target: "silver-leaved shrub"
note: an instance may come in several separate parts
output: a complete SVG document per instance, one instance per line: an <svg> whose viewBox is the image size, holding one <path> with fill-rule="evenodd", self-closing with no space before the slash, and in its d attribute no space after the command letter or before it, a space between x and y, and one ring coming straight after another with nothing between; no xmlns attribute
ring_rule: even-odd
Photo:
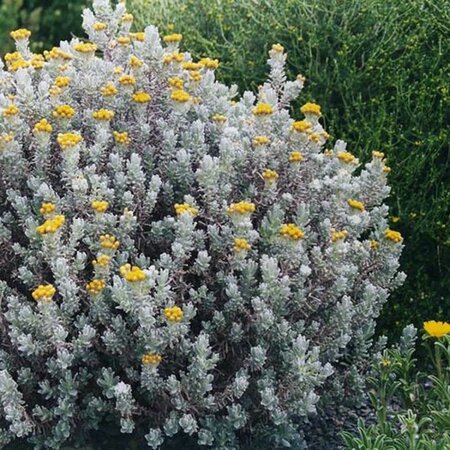
<svg viewBox="0 0 450 450"><path fill-rule="evenodd" d="M236 100L237 90L214 81L218 61L206 58L196 62L179 50L180 34L161 37L152 25L143 32L130 32L133 18L121 3L113 8L108 0L96 0L83 17L89 43L74 39L38 56L29 52L29 31L22 29L11 33L18 51L5 56L5 66L0 73L0 242L1 248L0 444L21 438L39 448L57 449L70 442L78 442L107 423L157 449L179 440L185 448L260 449L318 447L318 423L332 429L342 423L345 412L358 404L373 343L374 321L392 289L404 279L397 271L402 242L400 234L387 228L386 179L388 169L379 151L363 167L340 140L332 149L327 147L328 136L320 124L320 106L309 102L301 108L304 120L293 121L288 108L303 88L303 77L286 82L284 68L286 56L280 44L270 50L270 77L256 95L248 92Z"/></svg>

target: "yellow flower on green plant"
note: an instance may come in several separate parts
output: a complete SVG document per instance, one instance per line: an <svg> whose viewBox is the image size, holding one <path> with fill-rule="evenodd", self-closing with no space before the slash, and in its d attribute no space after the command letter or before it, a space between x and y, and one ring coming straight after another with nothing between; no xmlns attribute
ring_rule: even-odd
<svg viewBox="0 0 450 450"><path fill-rule="evenodd" d="M100 121L109 121L113 119L115 115L116 114L112 111L104 108L102 108L97 111L92 112L92 117L97 120Z"/></svg>
<svg viewBox="0 0 450 450"><path fill-rule="evenodd" d="M312 124L309 122L305 120L301 120L299 121L295 121L292 125L291 129L294 131L303 133L304 132L311 128Z"/></svg>
<svg viewBox="0 0 450 450"><path fill-rule="evenodd" d="M283 224L280 229L279 231L280 235L286 238L292 239L292 240L296 241L304 238L304 232L294 224L293 223L289 223L287 224Z"/></svg>
<svg viewBox="0 0 450 450"><path fill-rule="evenodd" d="M58 134L57 138L57 142L60 146L62 150L66 150L71 148L75 146L81 142L82 141L82 137L77 133L73 133L69 132L70 133L62 133Z"/></svg>
<svg viewBox="0 0 450 450"><path fill-rule="evenodd" d="M299 151L292 151L289 158L289 162L293 163L297 163L303 160L303 156L301 152Z"/></svg>
<svg viewBox="0 0 450 450"><path fill-rule="evenodd" d="M114 236L112 235L106 234L100 236L100 246L105 249L116 250L118 249L120 245L120 241Z"/></svg>
<svg viewBox="0 0 450 450"><path fill-rule="evenodd" d="M65 222L65 216L63 215L56 215L56 216L52 218L47 220L42 224L37 227L36 230L40 235L52 234L57 232L63 225Z"/></svg>
<svg viewBox="0 0 450 450"><path fill-rule="evenodd" d="M27 29L23 28L22 28L11 32L10 35L15 41L19 41L29 39L29 38L31 35L31 31Z"/></svg>
<svg viewBox="0 0 450 450"><path fill-rule="evenodd" d="M56 291L55 287L51 284L46 284L48 285L40 285L32 292L32 296L34 300L38 301L42 301L49 302L51 301L56 292Z"/></svg>
<svg viewBox="0 0 450 450"><path fill-rule="evenodd" d="M128 145L130 142L128 132L122 132L114 131L113 134L114 139L116 143L123 145Z"/></svg>
<svg viewBox="0 0 450 450"><path fill-rule="evenodd" d="M130 282L138 282L143 281L146 277L146 275L144 271L137 266L131 266L130 264L126 264L120 267L120 272L123 278Z"/></svg>
<svg viewBox="0 0 450 450"><path fill-rule="evenodd" d="M300 110L301 112L306 115L307 114L319 116L321 116L321 107L318 105L314 103L309 102L305 104L300 108Z"/></svg>
<svg viewBox="0 0 450 450"><path fill-rule="evenodd" d="M256 105L253 109L253 114L257 116L267 116L272 114L273 113L273 109L272 105L266 103L260 102L256 104Z"/></svg>
<svg viewBox="0 0 450 450"><path fill-rule="evenodd" d="M384 231L384 234L385 238L395 243L397 243L401 242L403 238L402 237L401 233L390 229L388 229Z"/></svg>
<svg viewBox="0 0 450 450"><path fill-rule="evenodd" d="M175 211L177 215L181 215L187 213L193 215L191 216L196 216L198 213L198 209L186 203L182 203L184 204L176 204L174 205Z"/></svg>
<svg viewBox="0 0 450 450"><path fill-rule="evenodd" d="M107 201L101 200L94 200L93 202L92 200L91 206L96 212L101 213L105 213L109 206L109 204Z"/></svg>
<svg viewBox="0 0 450 450"><path fill-rule="evenodd" d="M101 279L95 279L86 284L86 289L90 295L97 295L101 293L102 291L106 286L106 284L105 280Z"/></svg>
<svg viewBox="0 0 450 450"><path fill-rule="evenodd" d="M163 37L164 42L169 43L177 43L181 41L183 37L182 34L176 33L172 33L174 34L170 34Z"/></svg>
<svg viewBox="0 0 450 450"><path fill-rule="evenodd" d="M61 119L72 119L75 114L75 110L69 105L65 104L56 107L53 112L53 117Z"/></svg>
<svg viewBox="0 0 450 450"><path fill-rule="evenodd" d="M236 214L243 215L250 214L254 212L255 212L256 207L254 203L245 201L242 201L237 203L233 203L228 207L227 212L230 214Z"/></svg>
<svg viewBox="0 0 450 450"><path fill-rule="evenodd" d="M155 366L159 365L162 360L162 359L161 355L153 353L148 353L144 355L143 354L141 361L143 365L150 366Z"/></svg>
<svg viewBox="0 0 450 450"><path fill-rule="evenodd" d="M175 307L168 307L164 309L164 314L166 318L169 322L180 322L184 314L181 308L177 306L173 306Z"/></svg>
<svg viewBox="0 0 450 450"><path fill-rule="evenodd" d="M365 207L363 203L354 199L348 199L347 203L351 208L361 211L359 212L363 212L365 211Z"/></svg>
<svg viewBox="0 0 450 450"><path fill-rule="evenodd" d="M185 103L191 100L192 97L185 91L183 90L173 90L170 96L171 100L172 100L179 103Z"/></svg>
<svg viewBox="0 0 450 450"><path fill-rule="evenodd" d="M56 209L56 207L54 203L48 202L43 202L39 211L42 215L46 215L51 213L55 211Z"/></svg>
<svg viewBox="0 0 450 450"><path fill-rule="evenodd" d="M236 253L241 253L239 252L247 251L251 249L251 245L246 239L240 238L235 238L234 241L233 251Z"/></svg>
<svg viewBox="0 0 450 450"><path fill-rule="evenodd" d="M450 323L440 321L436 321L432 320L433 321L428 321L424 322L423 327L427 334L432 337L442 337L450 334Z"/></svg>
<svg viewBox="0 0 450 450"><path fill-rule="evenodd" d="M151 95L143 91L138 91L134 93L132 97L133 101L136 103L144 104L150 102L151 98L152 98Z"/></svg>

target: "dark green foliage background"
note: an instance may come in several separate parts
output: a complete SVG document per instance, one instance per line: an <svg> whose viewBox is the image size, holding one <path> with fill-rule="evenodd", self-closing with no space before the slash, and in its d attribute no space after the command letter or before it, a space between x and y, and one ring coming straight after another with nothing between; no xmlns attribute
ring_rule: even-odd
<svg viewBox="0 0 450 450"><path fill-rule="evenodd" d="M419 326L424 319L450 320L450 241L449 224L450 200L449 148L450 96L450 2L445 0L193 0L129 0L128 6L134 14L140 27L153 22L164 32L178 31L184 34L183 49L188 50L196 57L209 56L221 59L219 78L227 83L238 83L241 90L254 89L265 79L267 53L273 43L281 43L288 53L288 68L291 79L301 72L308 78L301 101L314 101L323 106L325 124L331 135L346 140L350 151L356 153L364 162L374 149L385 152L392 171L390 175L392 215L401 219L391 226L404 234L406 246L402 259L402 266L408 277L406 284L394 296L386 307L379 323L380 330L394 336L407 324L413 322Z"/></svg>

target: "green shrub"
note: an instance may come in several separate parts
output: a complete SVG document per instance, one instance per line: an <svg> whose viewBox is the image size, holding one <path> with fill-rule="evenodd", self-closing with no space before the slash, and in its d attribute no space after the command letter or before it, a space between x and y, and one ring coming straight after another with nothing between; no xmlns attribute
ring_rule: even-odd
<svg viewBox="0 0 450 450"><path fill-rule="evenodd" d="M448 41L450 12L447 0L408 0L401 2L389 2L382 0L132 0L127 4L137 17L137 21L154 23L167 33L173 29L184 34L185 45L195 57L212 56L223 61L217 75L226 82L240 80L240 89L254 88L264 80L266 50L275 42L282 43L289 55L288 75L304 74L309 82L306 99L326 105L324 120L332 135L344 137L362 158L376 148L386 152L392 169L390 181L393 186L391 203L407 245L403 258L403 266L410 278L389 304L380 324L383 330L401 330L406 323L418 323L431 317L441 317L450 307L449 289L450 285L450 235L446 225L450 203L448 147L449 137L449 89L448 84L450 64Z"/></svg>

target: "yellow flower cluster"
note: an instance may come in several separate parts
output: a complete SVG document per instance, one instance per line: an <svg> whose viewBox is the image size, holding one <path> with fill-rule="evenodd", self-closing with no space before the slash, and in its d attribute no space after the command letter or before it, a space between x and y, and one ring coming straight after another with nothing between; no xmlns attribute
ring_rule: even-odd
<svg viewBox="0 0 450 450"><path fill-rule="evenodd" d="M273 44L272 46L272 50L278 53L282 53L284 52L284 48L281 44L277 43L278 44Z"/></svg>
<svg viewBox="0 0 450 450"><path fill-rule="evenodd" d="M123 23L127 23L133 22L134 18L134 16L130 13L126 13L121 17L120 21Z"/></svg>
<svg viewBox="0 0 450 450"><path fill-rule="evenodd" d="M304 232L298 228L295 224L291 223L287 224L283 224L281 227L279 232L281 236L292 239L293 240L299 240L304 238Z"/></svg>
<svg viewBox="0 0 450 450"><path fill-rule="evenodd" d="M253 114L257 116L265 116L269 115L273 113L273 108L270 104L259 102L253 109Z"/></svg>
<svg viewBox="0 0 450 450"><path fill-rule="evenodd" d="M113 134L116 143L124 145L128 145L130 142L130 140L127 132L122 132L114 131Z"/></svg>
<svg viewBox="0 0 450 450"><path fill-rule="evenodd" d="M96 22L93 27L95 31L103 31L107 29L107 24L106 24L102 22Z"/></svg>
<svg viewBox="0 0 450 450"><path fill-rule="evenodd" d="M163 61L165 64L169 64L173 62L180 63L184 61L184 57L185 57L184 53L174 52L173 53L165 54L163 60Z"/></svg>
<svg viewBox="0 0 450 450"><path fill-rule="evenodd" d="M219 62L217 59L205 58L201 58L199 62L203 67L207 69L214 70L218 68L219 66Z"/></svg>
<svg viewBox="0 0 450 450"><path fill-rule="evenodd" d="M145 38L145 33L143 32L131 32L130 35L131 39L141 42L144 42Z"/></svg>
<svg viewBox="0 0 450 450"><path fill-rule="evenodd" d="M164 313L167 320L171 322L180 322L184 314L183 313L182 309L177 306L173 306L175 307L168 307L164 309Z"/></svg>
<svg viewBox="0 0 450 450"><path fill-rule="evenodd" d="M144 63L143 60L142 60L138 58L134 55L133 55L130 57L129 64L132 68L137 69L143 66Z"/></svg>
<svg viewBox="0 0 450 450"><path fill-rule="evenodd" d="M97 46L96 45L92 43L87 42L85 43L77 43L73 45L74 50L80 53L84 54L88 54L93 53L97 50Z"/></svg>
<svg viewBox="0 0 450 450"><path fill-rule="evenodd" d="M187 213L191 214L192 216L196 216L198 213L198 209L186 203L182 203L184 204L176 204L174 205L175 211L177 215L181 215Z"/></svg>
<svg viewBox="0 0 450 450"><path fill-rule="evenodd" d="M161 355L153 353L148 353L144 355L143 355L141 360L142 362L142 364L150 366L155 366L159 364L162 360L162 359Z"/></svg>
<svg viewBox="0 0 450 450"><path fill-rule="evenodd" d="M106 97L110 97L114 96L118 94L118 90L112 82L109 82L109 83L102 87L100 89L101 94Z"/></svg>
<svg viewBox="0 0 450 450"><path fill-rule="evenodd" d="M234 252L239 253L243 251L247 251L251 249L251 244L245 239L239 238L235 238L234 240L234 244L233 248Z"/></svg>
<svg viewBox="0 0 450 450"><path fill-rule="evenodd" d="M170 96L171 100L181 103L185 103L191 100L191 96L185 91L181 89L179 90L173 90Z"/></svg>
<svg viewBox="0 0 450 450"><path fill-rule="evenodd" d="M241 214L239 215L250 214L254 212L255 212L256 208L255 204L250 202L244 201L242 201L237 203L233 203L228 207L227 212L230 214Z"/></svg>
<svg viewBox="0 0 450 450"><path fill-rule="evenodd" d="M182 64L182 68L187 71L197 71L201 69L203 65L198 62L188 61Z"/></svg>
<svg viewBox="0 0 450 450"><path fill-rule="evenodd" d="M215 115L211 116L211 120L217 123L222 124L226 122L227 121L227 117L225 115L219 114L213 114Z"/></svg>
<svg viewBox="0 0 450 450"><path fill-rule="evenodd" d="M71 79L70 77L66 76L59 76L55 78L54 85L60 88L63 88L69 86Z"/></svg>
<svg viewBox="0 0 450 450"><path fill-rule="evenodd" d="M434 321L428 321L424 322L423 326L428 335L434 337L442 337L450 334L450 323L440 321L436 321L432 320Z"/></svg>
<svg viewBox="0 0 450 450"><path fill-rule="evenodd" d="M121 36L117 38L117 43L119 43L121 45L129 45L131 41L130 37L128 36Z"/></svg>
<svg viewBox="0 0 450 450"><path fill-rule="evenodd" d="M5 145L3 144L7 144L13 141L14 137L14 134L10 133L4 133L0 134L0 149Z"/></svg>
<svg viewBox="0 0 450 450"><path fill-rule="evenodd" d="M44 56L47 61L60 59L61 60L71 60L72 56L68 53L63 51L58 47L54 47L49 51L44 51Z"/></svg>
<svg viewBox="0 0 450 450"><path fill-rule="evenodd" d="M136 266L131 266L130 264L126 264L120 267L120 272L123 278L130 282L138 282L142 281L146 278L146 274L143 270Z"/></svg>
<svg viewBox="0 0 450 450"><path fill-rule="evenodd" d="M62 133L58 134L57 138L57 142L60 146L62 150L66 150L75 146L81 142L82 138L79 134L75 133L69 133Z"/></svg>
<svg viewBox="0 0 450 450"><path fill-rule="evenodd" d="M150 94L147 93L143 91L138 91L134 93L132 97L133 101L136 103L144 104L150 102L151 98Z"/></svg>
<svg viewBox="0 0 450 450"><path fill-rule="evenodd" d="M321 116L321 107L318 105L317 104L308 102L301 107L300 110L303 114L309 114L319 116Z"/></svg>
<svg viewBox="0 0 450 450"><path fill-rule="evenodd" d="M58 118L67 119L71 119L75 114L75 110L70 105L64 104L66 105L61 105L55 108L53 112L53 117Z"/></svg>
<svg viewBox="0 0 450 450"><path fill-rule="evenodd" d="M110 256L103 254L101 254L97 256L96 260L93 260L92 263L94 267L98 266L104 268L108 267L109 264L111 260Z"/></svg>
<svg viewBox="0 0 450 450"><path fill-rule="evenodd" d="M56 210L56 205L50 202L44 202L44 204L43 202L39 211L42 215L45 215L50 214Z"/></svg>
<svg viewBox="0 0 450 450"><path fill-rule="evenodd" d="M48 285L40 285L32 292L32 296L34 300L39 301L43 300L48 302L51 301L53 296L55 295L56 291L55 287L51 284L46 284Z"/></svg>
<svg viewBox="0 0 450 450"><path fill-rule="evenodd" d="M340 151L338 152L337 153L337 158L341 161L345 163L351 163L356 162L356 158L355 157L352 153L344 151Z"/></svg>
<svg viewBox="0 0 450 450"><path fill-rule="evenodd" d="M385 154L383 152L377 151L373 151L372 154L373 158L382 159L384 158Z"/></svg>
<svg viewBox="0 0 450 450"><path fill-rule="evenodd" d="M194 82L198 82L202 80L203 77L199 71L192 71L189 73L190 79L190 80Z"/></svg>
<svg viewBox="0 0 450 450"><path fill-rule="evenodd" d="M397 243L401 242L403 238L402 237L401 233L398 232L390 229L388 229L384 231L384 234L385 238L393 242Z"/></svg>
<svg viewBox="0 0 450 450"><path fill-rule="evenodd" d="M176 33L172 33L174 34L170 34L163 37L164 42L169 43L177 43L181 41L183 37L182 34Z"/></svg>
<svg viewBox="0 0 450 450"><path fill-rule="evenodd" d="M380 244L379 243L377 240L370 240L370 247L373 251L374 250L378 249Z"/></svg>
<svg viewBox="0 0 450 450"><path fill-rule="evenodd" d="M292 125L291 129L294 131L299 132L306 132L307 130L311 128L312 124L309 122L305 120L301 120L299 121L295 121Z"/></svg>
<svg viewBox="0 0 450 450"><path fill-rule="evenodd" d="M102 121L109 121L113 119L115 115L116 114L112 111L104 108L102 108L97 111L92 112L92 117L97 120Z"/></svg>
<svg viewBox="0 0 450 450"><path fill-rule="evenodd" d="M263 179L267 182L271 183L276 181L279 177L279 175L276 171L269 169L265 169L262 174Z"/></svg>
<svg viewBox="0 0 450 450"><path fill-rule="evenodd" d="M173 78L168 78L168 80L167 80L170 87L182 90L184 85L184 81L181 78L177 77L171 77Z"/></svg>
<svg viewBox="0 0 450 450"><path fill-rule="evenodd" d="M134 76L125 74L119 77L119 83L125 86L133 86L136 84L136 80Z"/></svg>
<svg viewBox="0 0 450 450"><path fill-rule="evenodd" d="M107 234L100 236L100 246L105 249L116 250L120 247L120 243L115 236Z"/></svg>
<svg viewBox="0 0 450 450"><path fill-rule="evenodd" d="M36 133L51 133L53 129L51 125L48 121L47 119L41 119L40 121L36 123L33 129L33 132Z"/></svg>
<svg viewBox="0 0 450 450"><path fill-rule="evenodd" d="M106 286L106 282L102 279L95 279L86 284L86 289L90 295L98 295Z"/></svg>
<svg viewBox="0 0 450 450"><path fill-rule="evenodd" d="M289 160L291 163L295 163L299 162L303 160L303 156L301 152L299 151L292 151L290 155Z"/></svg>
<svg viewBox="0 0 450 450"><path fill-rule="evenodd" d="M255 136L252 141L253 145L258 146L267 145L269 142L270 141L268 137L264 136Z"/></svg>
<svg viewBox="0 0 450 450"><path fill-rule="evenodd" d="M22 28L11 32L10 35L15 41L18 41L28 39L31 35L31 31L30 31L27 29Z"/></svg>
<svg viewBox="0 0 450 450"><path fill-rule="evenodd" d="M339 240L343 240L347 237L348 233L346 230L339 231L333 230L332 229L331 236L331 241L334 242L338 241Z"/></svg>
<svg viewBox="0 0 450 450"><path fill-rule="evenodd" d="M45 64L43 55L38 54L34 54L32 57L31 62L32 67L37 70L41 69L43 68Z"/></svg>
<svg viewBox="0 0 450 450"><path fill-rule="evenodd" d="M65 216L63 215L56 215L56 216L50 219L46 220L43 224L39 225L36 229L37 232L42 235L55 233L56 232L60 229L65 222Z"/></svg>
<svg viewBox="0 0 450 450"><path fill-rule="evenodd" d="M93 202L92 200L91 206L95 211L99 213L103 213L108 209L109 205L110 204L106 201L102 200L94 200Z"/></svg>
<svg viewBox="0 0 450 450"><path fill-rule="evenodd" d="M358 210L362 212L365 211L365 208L363 203L359 201L352 199L348 199L347 204L352 208Z"/></svg>
<svg viewBox="0 0 450 450"><path fill-rule="evenodd" d="M12 104L9 104L3 111L3 115L6 117L12 117L18 114L19 112L19 110L16 105Z"/></svg>
<svg viewBox="0 0 450 450"><path fill-rule="evenodd" d="M320 142L322 135L318 133L308 133L308 139L316 143Z"/></svg>

